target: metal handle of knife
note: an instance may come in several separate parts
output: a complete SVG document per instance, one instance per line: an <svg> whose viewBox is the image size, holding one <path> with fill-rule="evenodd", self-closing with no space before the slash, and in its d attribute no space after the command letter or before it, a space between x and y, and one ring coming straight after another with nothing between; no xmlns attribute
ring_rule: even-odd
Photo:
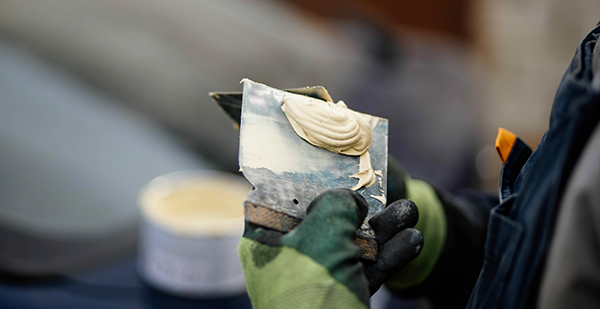
<svg viewBox="0 0 600 309"><path fill-rule="evenodd" d="M295 228L303 220L301 219L279 211L260 205L247 201L244 203L245 211L245 218L254 224L286 233ZM365 238L357 235L353 242L359 247L359 257L364 260L375 261L377 260L378 247L377 240L370 238Z"/></svg>

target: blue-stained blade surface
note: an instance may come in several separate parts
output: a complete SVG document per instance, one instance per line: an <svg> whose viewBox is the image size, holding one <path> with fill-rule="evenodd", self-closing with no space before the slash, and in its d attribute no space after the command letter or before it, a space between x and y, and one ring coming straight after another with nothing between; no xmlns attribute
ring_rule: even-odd
<svg viewBox="0 0 600 309"><path fill-rule="evenodd" d="M281 108L285 92L245 79L243 85L240 136L239 164L244 175L255 188L248 195L249 201L302 219L310 202L320 194L329 189L338 188L352 188L358 183L358 179L350 177L359 171L359 157L337 154L310 144L296 134ZM372 117L372 142L369 152L373 169L380 172L374 185L370 187L357 190L369 203L369 213L361 232L365 236L373 235L366 221L384 208L384 203L373 197L386 196L388 124L387 119ZM319 97L327 92L321 87L304 89L305 95Z"/></svg>

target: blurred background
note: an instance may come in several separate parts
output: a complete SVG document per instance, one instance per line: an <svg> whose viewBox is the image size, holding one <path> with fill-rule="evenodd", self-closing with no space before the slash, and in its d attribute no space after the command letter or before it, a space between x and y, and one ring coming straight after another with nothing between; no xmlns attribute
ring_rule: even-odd
<svg viewBox="0 0 600 309"><path fill-rule="evenodd" d="M372 0L225 0L219 1L185 0L158 1L126 0L79 1L71 0L0 0L0 307L10 304L12 308L105 308L127 308L248 307L247 298L193 302L176 299L144 287L134 274L133 263L138 234L137 191L149 180L164 173L188 169L214 169L237 173L237 132L228 118L206 94L210 91L241 91L240 80L245 77L278 88L324 85L335 100L344 100L350 108L390 119L389 151L413 176L427 179L450 190L466 187L495 192L500 162L493 147L498 127L507 128L535 148L546 128L554 93L579 41L600 19L600 2L592 0L434 0L412 1ZM373 301L373 308L427 306L421 302L402 302L382 292Z"/></svg>

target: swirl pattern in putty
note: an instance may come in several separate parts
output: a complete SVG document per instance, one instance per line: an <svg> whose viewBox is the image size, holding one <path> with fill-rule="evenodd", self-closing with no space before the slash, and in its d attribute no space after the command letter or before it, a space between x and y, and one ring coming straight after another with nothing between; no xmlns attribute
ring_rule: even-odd
<svg viewBox="0 0 600 309"><path fill-rule="evenodd" d="M359 173L349 176L359 179L358 184L351 189L357 190L364 186L369 187L375 183L376 177L372 168L369 152L372 138L370 121L372 116L359 113L349 109L342 100L337 103L329 102L310 97L285 92L282 109L294 130L303 139L313 145L336 153L353 156L359 156Z"/></svg>

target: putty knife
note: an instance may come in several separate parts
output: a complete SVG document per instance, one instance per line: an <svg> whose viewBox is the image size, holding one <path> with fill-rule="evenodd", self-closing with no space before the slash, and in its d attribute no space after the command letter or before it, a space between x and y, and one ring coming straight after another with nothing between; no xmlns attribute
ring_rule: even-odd
<svg viewBox="0 0 600 309"><path fill-rule="evenodd" d="M245 204L246 218L252 223L284 232L288 232L301 222L311 201L326 190L337 188L353 188L359 180L349 176L358 173L359 157L338 154L312 145L297 135L281 109L285 92L300 94L327 101L333 101L323 86L281 90L245 79L243 79L243 92L228 92L210 93L211 96L234 121L240 130L239 166L244 176L254 186ZM368 224L368 219L385 208L384 201L375 197L387 196L387 161L388 123L387 119L371 117L372 142L369 152L373 169L380 172L375 183L370 187L364 187L357 190L366 200L369 206L369 213L358 232L355 241L361 249L360 256L365 259L375 260L377 255L377 244L374 239L374 233Z"/></svg>

